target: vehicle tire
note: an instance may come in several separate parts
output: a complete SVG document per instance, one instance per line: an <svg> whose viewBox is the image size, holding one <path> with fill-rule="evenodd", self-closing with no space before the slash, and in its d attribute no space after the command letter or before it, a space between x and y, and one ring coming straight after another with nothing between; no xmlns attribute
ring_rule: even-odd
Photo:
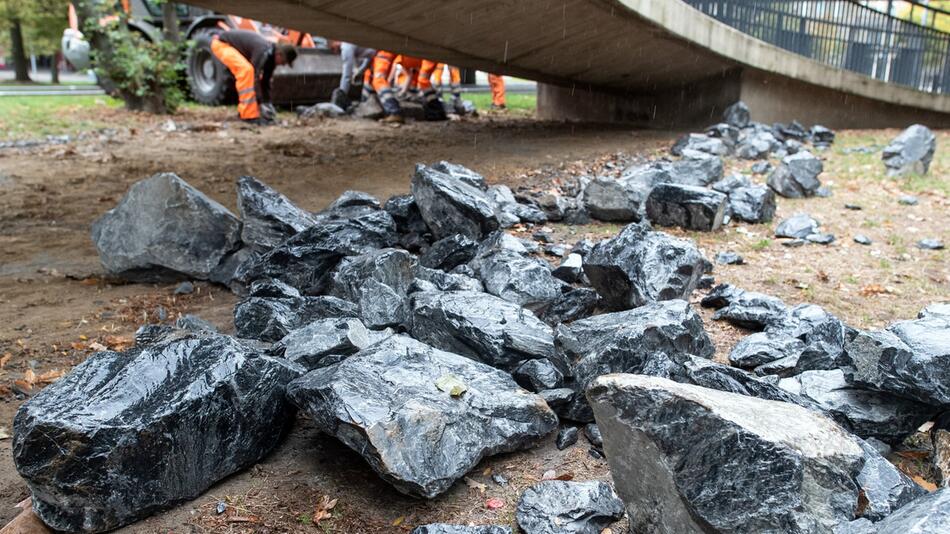
<svg viewBox="0 0 950 534"><path fill-rule="evenodd" d="M205 28L197 31L193 36L194 43L188 54L186 66L188 84L192 98L199 103L207 105L216 105L233 104L237 102L237 97L234 77L227 68L213 54L211 50L211 42L216 30L212 28Z"/></svg>

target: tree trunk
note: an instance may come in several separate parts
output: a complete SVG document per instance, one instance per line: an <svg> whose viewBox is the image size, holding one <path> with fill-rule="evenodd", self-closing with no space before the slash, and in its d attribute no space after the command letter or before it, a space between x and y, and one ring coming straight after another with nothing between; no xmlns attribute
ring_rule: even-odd
<svg viewBox="0 0 950 534"><path fill-rule="evenodd" d="M60 80L59 63L61 59L61 52L57 52L52 56L51 69L51 84L59 84Z"/></svg>
<svg viewBox="0 0 950 534"><path fill-rule="evenodd" d="M21 23L19 19L12 19L10 29L10 38L13 57L15 70L15 80L18 82L30 82L28 57L26 57L23 39Z"/></svg>
<svg viewBox="0 0 950 534"><path fill-rule="evenodd" d="M179 22L175 2L166 1L162 6L163 20L163 31L165 39L174 43L178 43L180 39L179 34Z"/></svg>

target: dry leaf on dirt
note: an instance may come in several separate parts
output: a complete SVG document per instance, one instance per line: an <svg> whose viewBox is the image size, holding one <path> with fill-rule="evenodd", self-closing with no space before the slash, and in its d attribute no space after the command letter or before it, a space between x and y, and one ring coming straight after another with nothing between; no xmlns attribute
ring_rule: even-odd
<svg viewBox="0 0 950 534"><path fill-rule="evenodd" d="M487 489L487 485L474 480L468 477L464 477L465 484L471 488L480 492L484 494Z"/></svg>
<svg viewBox="0 0 950 534"><path fill-rule="evenodd" d="M405 516L399 516L392 522L392 526L397 527L401 525L404 521L405 520Z"/></svg>
<svg viewBox="0 0 950 534"><path fill-rule="evenodd" d="M9 362L12 357L12 354L8 352L8 353L3 354L3 355L0 359L0 369L3 369L8 362Z"/></svg>
<svg viewBox="0 0 950 534"><path fill-rule="evenodd" d="M917 484L929 492L933 492L937 490L937 486L931 482L924 479L918 475L911 477Z"/></svg>
<svg viewBox="0 0 950 534"><path fill-rule="evenodd" d="M328 495L323 495L316 506L312 518L312 522L316 525L322 520L331 518L332 516L331 510L336 506L338 499L330 499Z"/></svg>

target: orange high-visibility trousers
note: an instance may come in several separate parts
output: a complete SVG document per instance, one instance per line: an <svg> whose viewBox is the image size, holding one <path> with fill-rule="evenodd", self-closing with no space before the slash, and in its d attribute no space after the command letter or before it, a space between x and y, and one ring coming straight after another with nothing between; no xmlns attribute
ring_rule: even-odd
<svg viewBox="0 0 950 534"><path fill-rule="evenodd" d="M401 70L398 75L396 83L399 88L405 87L409 91L416 89L417 77L423 61L419 58L401 55L395 59L394 63L401 66Z"/></svg>
<svg viewBox="0 0 950 534"><path fill-rule="evenodd" d="M260 110L255 88L255 78L256 74L252 64L235 48L215 37L211 43L211 49L216 58L227 67L235 78L238 95L238 110L240 118L244 120L252 120L260 117Z"/></svg>
<svg viewBox="0 0 950 534"><path fill-rule="evenodd" d="M417 79L417 87L422 91L424 99L427 101L431 101L439 98L433 85L431 79L432 74L436 67L437 63L429 60L422 60Z"/></svg>
<svg viewBox="0 0 950 534"><path fill-rule="evenodd" d="M505 105L506 100L505 95L505 83L503 78L501 75L489 74L488 79L492 95L492 103L496 106L500 107Z"/></svg>
<svg viewBox="0 0 950 534"><path fill-rule="evenodd" d="M449 66L443 63L439 63L433 72L432 79L434 84L438 89L440 94L442 90L442 78L444 70L448 68L450 76L450 89L454 99L461 99L461 75L459 67Z"/></svg>
<svg viewBox="0 0 950 534"><path fill-rule="evenodd" d="M373 73L372 86L378 97L381 105L388 115L400 114L401 108L396 99L389 81L389 76L393 66L393 62L395 55L390 52L381 50L374 56L373 63Z"/></svg>

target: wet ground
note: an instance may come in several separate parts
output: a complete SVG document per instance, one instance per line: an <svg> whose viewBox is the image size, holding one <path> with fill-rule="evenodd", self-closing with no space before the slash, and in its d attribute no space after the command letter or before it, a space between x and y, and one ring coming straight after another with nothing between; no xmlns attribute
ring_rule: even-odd
<svg viewBox="0 0 950 534"><path fill-rule="evenodd" d="M69 144L0 152L0 425L8 434L16 409L25 397L98 349L127 347L136 328L144 322L173 321L181 313L197 313L225 331L232 331L231 310L236 298L226 291L200 282L192 295L173 295L174 285L125 284L104 277L88 233L91 222L117 202L132 183L156 172L173 171L229 208L235 209L235 178L250 173L278 189L306 209L319 210L348 188L366 191L382 199L407 191L414 163L448 159L474 168L493 182L536 188L550 187L551 181L598 169L608 162L664 153L677 134L610 127L541 123L528 117L491 115L468 121L395 127L369 122L333 120L249 130L226 118L231 110L189 110L174 118L174 132L166 121L113 110L107 119L122 127ZM897 131L840 131L838 142L826 153L824 181L835 191L831 198L779 201L777 220L801 210L815 215L838 240L830 246L782 247L771 235L774 225L734 225L712 235L670 231L697 239L709 258L726 249L743 254L746 266L716 266L716 279L778 296L791 304L814 301L860 329L912 317L928 302L950 299L950 258L947 251L922 251L913 246L919 238L936 237L950 244L950 132L938 133L938 154L928 179L896 180L884 179L878 153L847 152L848 148L883 146ZM442 497L428 503L405 498L380 481L356 454L318 432L302 417L278 451L258 466L218 484L202 496L175 509L123 530L129 532L401 532L428 521L511 523L519 492L547 474L585 479L609 477L605 462L588 455L586 441L559 452L551 440L539 449L489 459ZM9 439L0 440L0 522L18 513L13 506L29 494L12 465ZM568 245L583 237L603 238L617 233L618 225L595 224L576 227L549 225ZM722 359L743 332L711 321L703 315ZM339 499L332 518L314 526L310 517L323 495ZM909 192L919 196L918 206L900 206L896 198ZM869 236L875 243L867 248L850 241L855 232ZM492 496L505 500L503 508L489 511L484 502ZM503 474L511 483L501 487L490 480L493 473ZM228 503L228 511L220 516L213 511L219 500ZM843 208L846 202L863 206L860 212ZM729 163L745 170L749 163Z"/></svg>

